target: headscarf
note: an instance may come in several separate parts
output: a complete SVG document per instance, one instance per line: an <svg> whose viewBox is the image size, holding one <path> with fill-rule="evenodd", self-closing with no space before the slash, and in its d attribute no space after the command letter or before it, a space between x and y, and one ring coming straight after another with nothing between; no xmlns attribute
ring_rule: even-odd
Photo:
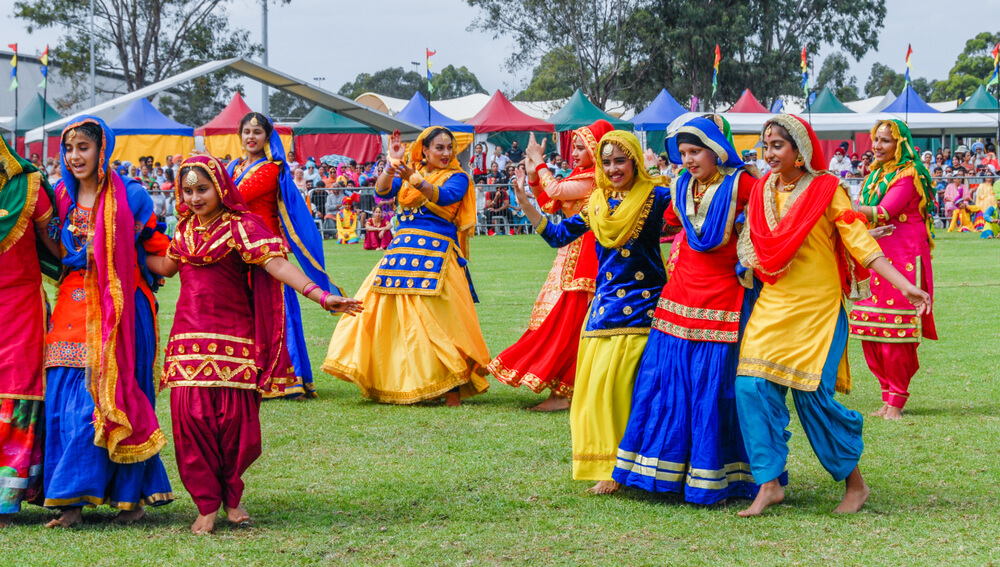
<svg viewBox="0 0 1000 567"><path fill-rule="evenodd" d="M744 170L744 164L738 157L737 151L729 141L716 121L701 116L690 120L669 135L665 143L671 162L682 164L677 138L680 133L696 136L704 146L716 154L720 173L724 176L720 183L707 190L699 211L695 211L693 201L688 198L693 177L686 169L671 186L673 207L684 227L688 244L696 251L705 252L726 244L730 239L736 215L739 176Z"/></svg>
<svg viewBox="0 0 1000 567"><path fill-rule="evenodd" d="M45 191L54 207L56 201L53 190L46 177L32 164L18 155L8 144L6 140L0 137L0 254L10 249L25 233L32 225L31 219L35 211L39 191ZM61 274L61 262L44 245L38 245L37 249L42 273L51 279L58 279Z"/></svg>
<svg viewBox="0 0 1000 567"><path fill-rule="evenodd" d="M442 206L429 202L419 190L411 186L408 180L403 180L398 195L400 205L406 208L423 206L438 216L452 223L457 227L458 243L464 257L469 258L468 243L475 231L476 219L476 194L472 178L468 177L468 190L460 201L452 205ZM422 153L423 141L434 129L442 128L454 141L454 136L449 129L436 126L430 126L421 132L417 139L410 144L404 157L405 163L414 170L419 172L427 182L440 187L454 174L464 173L458 160L457 152L453 152L451 159L446 167L430 173L425 173Z"/></svg>
<svg viewBox="0 0 1000 567"><path fill-rule="evenodd" d="M592 183L595 176L595 169L599 161L597 150L598 143L605 133L614 130L614 126L604 119L599 119L592 124L573 130L573 136L581 139L591 159L591 166L583 167L579 164L574 164L574 168L566 175L561 180L587 181ZM546 213L553 214L562 208L563 204L560 200L552 200L547 193L543 191L537 197L538 204ZM558 172L549 171L554 175Z"/></svg>
<svg viewBox="0 0 1000 567"><path fill-rule="evenodd" d="M183 236L174 240L171 248L187 263L194 266L205 266L217 262L231 253L243 254L252 250L255 256L268 255L283 255L281 237L259 238L271 234L262 218L250 212L247 204L222 163L212 156L199 155L189 157L178 165L178 172L187 167L197 168L212 180L224 208L222 222L229 222L228 230L196 231L188 227L198 219L183 201L183 177L175 185L175 195L179 220L176 233ZM250 265L250 285L253 297L255 360L258 369L257 388L263 392L283 391L287 379L284 371L292 365L285 347L285 313L281 284L265 271L262 265Z"/></svg>
<svg viewBox="0 0 1000 567"><path fill-rule="evenodd" d="M587 204L587 213L591 229L601 246L608 249L616 249L620 248L638 236L651 209L654 188L658 186L668 186L669 182L664 176L653 176L644 166L642 149L638 140L631 132L612 130L601 138L598 148L598 156L603 155L604 148L610 144L619 147L634 163L634 183L624 198L613 211L609 203L609 194L615 190L601 166L595 167L595 191L592 192Z"/></svg>
<svg viewBox="0 0 1000 567"><path fill-rule="evenodd" d="M141 462L157 454L167 441L160 429L153 407L135 378L136 308L134 294L137 288L136 267L145 265L145 254L136 244L136 225L147 221L152 215L152 201L140 184L109 170L109 159L114 150L115 134L99 117L83 116L66 126L61 137L85 123L97 124L103 133L97 164L98 194L90 213L92 234L82 251L86 256L87 269L84 279L87 315L87 356L86 383L95 403L94 421L95 445L106 448L112 461L118 463ZM75 206L80 184L67 167L64 143L60 151L62 180L56 189L60 218L64 224Z"/></svg>
<svg viewBox="0 0 1000 567"><path fill-rule="evenodd" d="M872 170L863 183L860 198L860 204L866 206L877 206L895 182L908 176L912 177L920 198L918 207L927 224L928 235L933 246L931 219L933 213L936 194L934 184L930 174L925 165L917 158L912 137L908 127L903 121L896 119L878 121L871 130L871 137L874 142L878 130L884 126L889 126L893 137L897 142L895 154L891 162L876 162Z"/></svg>
<svg viewBox="0 0 1000 567"><path fill-rule="evenodd" d="M290 248L296 257L303 272L324 291L343 296L343 292L326 273L322 238L316 226L308 205L296 186L286 160L284 147L279 135L269 118L265 117L271 125L271 132L268 145L264 147L265 157L252 164L247 164L239 176L234 178L234 182L237 187L244 177L257 167L269 161L276 163L280 169L278 186L278 208L282 226ZM239 160L232 160L227 167L228 174L232 177Z"/></svg>

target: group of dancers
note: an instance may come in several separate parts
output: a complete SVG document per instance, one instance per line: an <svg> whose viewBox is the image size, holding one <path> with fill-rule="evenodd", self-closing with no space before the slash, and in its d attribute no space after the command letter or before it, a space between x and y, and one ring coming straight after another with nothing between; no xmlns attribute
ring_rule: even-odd
<svg viewBox="0 0 1000 567"><path fill-rule="evenodd" d="M762 179L738 159L726 121L713 115L693 119L667 138L668 156L686 169L673 183L646 168L638 139L601 121L573 132L573 174L558 181L545 167L544 146L531 142L514 190L540 237L559 250L521 340L491 359L478 323L468 247L476 222L475 191L447 128L430 127L407 146L393 133L387 166L377 179L376 194L400 202L399 228L353 300L326 275L321 239L294 184L272 122L252 112L239 123L245 155L226 167L212 156L197 153L180 163L175 187L179 224L170 238L158 228L150 197L139 184L108 169L115 134L99 118L84 116L64 128L61 140L61 180L55 187L4 142L0 150L0 303L10 322L0 332L0 525L28 501L60 511L49 527L79 525L83 506L107 505L120 510L116 521L131 522L175 498L159 454L167 442L155 415L156 394L168 388L179 477L199 510L191 531L209 534L221 508L230 522L245 523L242 474L261 455L260 399L315 395L296 293L343 317L337 324L322 368L380 403L409 404L443 397L449 407L488 389L487 376L551 395L534 410L570 410L574 479L598 481L590 491L607 495L624 484L655 492L682 492L687 501L708 506L736 496L755 499L740 515L755 515L783 499L788 449L786 391L791 388L806 435L824 467L848 488L836 512L860 510L869 492L859 471L862 417L839 404L832 394L851 389L846 350L849 335L863 340L866 359L882 385L884 406L875 414L895 420L904 408L921 338L934 338L928 215L933 189L902 121L881 121L871 130L879 161L855 205L825 167L815 134L806 122L789 114L773 117L761 132L770 173ZM173 326L161 360L155 291L179 273L180 291ZM51 314L42 286L43 275L59 286ZM566 220L550 223L526 196L528 189L546 213L562 212ZM663 227L675 235L667 261L660 253Z"/></svg>

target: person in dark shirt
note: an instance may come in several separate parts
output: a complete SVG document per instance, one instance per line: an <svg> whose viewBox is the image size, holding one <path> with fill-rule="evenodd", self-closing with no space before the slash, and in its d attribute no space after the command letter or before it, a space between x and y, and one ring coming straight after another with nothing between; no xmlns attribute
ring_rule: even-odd
<svg viewBox="0 0 1000 567"><path fill-rule="evenodd" d="M507 150L506 154L510 159L510 163L515 165L521 162L524 158L524 153L519 147L517 141L513 141L511 147Z"/></svg>

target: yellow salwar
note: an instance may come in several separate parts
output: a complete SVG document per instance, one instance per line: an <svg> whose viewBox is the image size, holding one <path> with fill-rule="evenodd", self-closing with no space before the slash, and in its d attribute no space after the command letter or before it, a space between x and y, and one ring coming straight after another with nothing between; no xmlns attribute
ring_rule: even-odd
<svg viewBox="0 0 1000 567"><path fill-rule="evenodd" d="M624 334L607 337L581 338L577 361L577 368L573 402L570 409L570 422L573 444L572 466L574 480L610 481L617 459L617 451L629 419L635 379L648 336L647 334Z"/></svg>
<svg viewBox="0 0 1000 567"><path fill-rule="evenodd" d="M361 390L363 396L382 403L409 404L439 397L457 386L462 399L482 393L488 389L486 367L491 359L482 334L464 270L453 253L444 272L441 295L434 296L376 293L371 286L381 265L376 265L354 297L363 301L363 312L355 317L344 316L338 324L332 337L323 370L343 380L355 383Z"/></svg>
<svg viewBox="0 0 1000 567"><path fill-rule="evenodd" d="M824 366L843 304L843 294L835 249L836 238L840 238L848 252L865 267L884 254L862 223L837 221L841 214L852 210L851 202L844 189L838 188L824 215L818 220L799 249L786 274L771 285L764 285L747 325L741 348L738 375L758 377L799 390L814 391L819 387ZM801 194L799 189L807 187L813 176L808 175L792 193L775 191L776 208L783 217L790 206L789 197ZM839 365L836 390L846 394L850 388L850 372L845 348Z"/></svg>
<svg viewBox="0 0 1000 567"><path fill-rule="evenodd" d="M953 213L947 232L953 232L957 230L960 232L969 232L974 231L974 226L969 213L976 213L980 212L979 206L969 205L965 208L956 208Z"/></svg>

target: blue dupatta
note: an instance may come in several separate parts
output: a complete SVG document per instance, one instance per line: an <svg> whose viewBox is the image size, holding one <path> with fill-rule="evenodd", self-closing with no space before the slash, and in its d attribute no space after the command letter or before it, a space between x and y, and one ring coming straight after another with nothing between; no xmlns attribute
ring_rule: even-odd
<svg viewBox="0 0 1000 567"><path fill-rule="evenodd" d="M275 161L280 166L278 204L279 214L286 238L304 273L325 291L341 296L345 294L326 273L322 238L316 226L308 207L294 183L281 140L272 122L272 130L269 141L269 145L265 150L266 156L247 166L238 177L234 177L234 183L238 186L244 177L259 165L268 161ZM233 176L238 160L234 160L227 165L228 173Z"/></svg>
<svg viewBox="0 0 1000 567"><path fill-rule="evenodd" d="M716 122L707 118L698 117L689 121L668 136L666 146L670 160L679 166L682 162L677 141L677 134L684 133L696 136L718 156L718 165L724 176L721 183L708 188L703 198L699 212L695 212L693 198L690 194L693 176L685 170L671 186L673 206L683 226L689 246L695 251L706 252L728 243L733 231L737 201L739 176L744 173L742 161L737 157L738 153Z"/></svg>

